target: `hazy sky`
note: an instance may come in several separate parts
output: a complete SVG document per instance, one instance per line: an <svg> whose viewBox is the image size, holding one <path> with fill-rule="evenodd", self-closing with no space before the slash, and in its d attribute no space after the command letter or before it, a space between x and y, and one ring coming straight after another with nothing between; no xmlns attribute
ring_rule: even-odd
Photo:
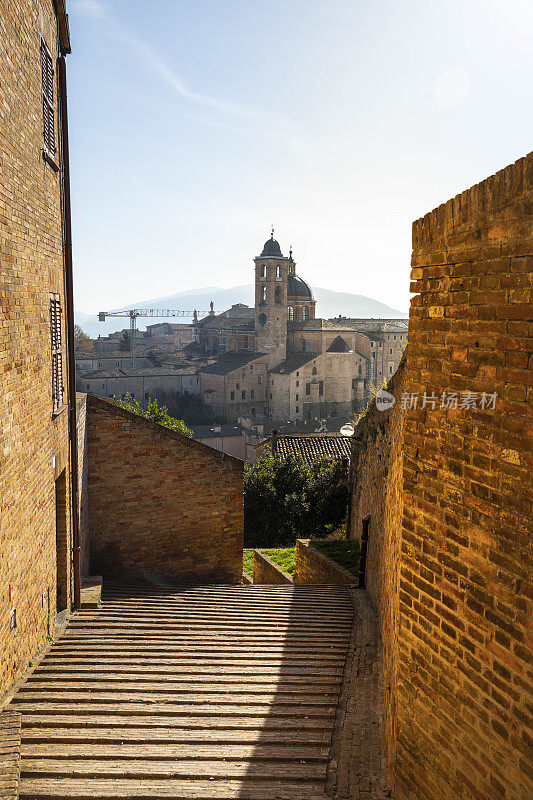
<svg viewBox="0 0 533 800"><path fill-rule="evenodd" d="M530 151L532 142L533 3L523 0L272 0L72 0L68 3L73 53L68 59L76 303L81 311L94 312L199 287L240 285L252 281L253 262L273 223L284 254L292 243L298 272L314 285L367 295L407 311L412 220Z"/></svg>

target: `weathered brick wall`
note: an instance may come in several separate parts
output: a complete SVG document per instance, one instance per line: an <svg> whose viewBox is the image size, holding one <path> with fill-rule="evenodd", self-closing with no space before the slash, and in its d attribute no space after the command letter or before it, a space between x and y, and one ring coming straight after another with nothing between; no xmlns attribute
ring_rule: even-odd
<svg viewBox="0 0 533 800"><path fill-rule="evenodd" d="M405 411L403 475L404 487L397 701L397 742L394 791L397 799L450 800L459 798L525 800L533 796L531 757L531 706L527 704L531 683L531 550L531 448L526 437L531 418L531 276L533 261L533 155L529 155L431 212L413 224L412 288L416 295L411 302L405 391L440 395L444 392L498 393L495 408L441 408L439 403Z"/></svg>
<svg viewBox="0 0 533 800"><path fill-rule="evenodd" d="M309 584L356 585L358 581L357 577L312 547L307 540L298 539L296 543L296 566L294 583L299 584Z"/></svg>
<svg viewBox="0 0 533 800"><path fill-rule="evenodd" d="M44 38L55 60L58 50L53 0L25 3L15 0L4 0L0 14L0 490L0 696L28 665L29 660L45 645L47 632L53 629L56 612L56 549L55 480L66 469L66 496L69 496L68 476L67 409L53 417L49 301L50 292L58 293L65 310L61 218L61 175L42 159L43 137L40 37ZM54 81L56 136L58 128L57 85ZM17 627L10 631L10 616L16 609ZM67 385L67 359L64 345L63 376ZM65 586L71 587L70 558ZM70 524L67 512L67 536L70 543ZM63 312L63 342L66 337Z"/></svg>
<svg viewBox="0 0 533 800"><path fill-rule="evenodd" d="M404 414L401 408L401 401L405 380L405 355L396 373L387 384L387 391L395 397L395 406L384 411L378 410L373 401L357 426L352 441L351 479L352 487L350 518L350 536L361 540L364 518L370 515L369 536L367 544L366 575L366 589L378 613L383 646L384 702L384 727L388 764L393 765L395 758L396 732L396 693L392 690L397 680L399 576L402 511L403 424Z"/></svg>
<svg viewBox="0 0 533 800"><path fill-rule="evenodd" d="M292 576L286 572L278 565L267 556L259 550L254 550L253 584L293 584Z"/></svg>
<svg viewBox="0 0 533 800"><path fill-rule="evenodd" d="M241 461L118 407L109 401L89 395L87 399L88 475L88 496L92 573L103 575L104 580L132 581L165 579L175 582L240 582L242 575L243 521L243 465Z"/></svg>
<svg viewBox="0 0 533 800"><path fill-rule="evenodd" d="M77 433L78 455L78 511L81 552L80 560L81 564L81 578L89 576L90 560L89 520L88 507L88 465L87 442L87 394L77 394Z"/></svg>

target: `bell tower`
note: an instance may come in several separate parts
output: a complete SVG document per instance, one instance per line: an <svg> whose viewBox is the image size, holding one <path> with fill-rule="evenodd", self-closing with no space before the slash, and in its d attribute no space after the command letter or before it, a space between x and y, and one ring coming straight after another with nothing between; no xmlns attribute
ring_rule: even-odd
<svg viewBox="0 0 533 800"><path fill-rule="evenodd" d="M254 259L255 265L255 327L258 351L268 353L268 368L273 367L285 360L286 356L287 330L287 286L290 258L284 257L281 251L279 244L274 238L274 229L272 229L271 238L265 242L261 255Z"/></svg>

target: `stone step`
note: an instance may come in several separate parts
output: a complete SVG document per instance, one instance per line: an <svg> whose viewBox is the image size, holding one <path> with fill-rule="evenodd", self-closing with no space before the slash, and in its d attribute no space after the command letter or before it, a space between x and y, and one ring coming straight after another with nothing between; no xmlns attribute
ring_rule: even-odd
<svg viewBox="0 0 533 800"><path fill-rule="evenodd" d="M95 800L103 800L108 798L120 800L149 800L169 798L173 800L330 800L322 788L323 782L305 781L298 782L286 781L238 780L198 780L194 781L170 779L160 780L120 780L115 778L109 779L69 779L55 778L25 778L21 781L20 792L20 800Z"/></svg>
<svg viewBox="0 0 533 800"><path fill-rule="evenodd" d="M98 725L85 724L78 727L44 727L44 717L36 722L36 727L31 727L26 716L22 740L24 744L44 742L51 743L63 742L84 744L109 743L125 744L136 742L143 744L162 742L169 745L177 745L187 748L207 743L213 743L218 753L221 746L233 746L242 745L259 749L272 745L282 745L284 750L294 746L305 752L324 747L324 752L328 753L331 736L325 731L317 731L308 729L300 730L292 729L289 737L286 729L252 729L248 728L234 729L212 727L208 728L180 727L176 725L172 727L134 727L128 728L123 725L119 727L106 727Z"/></svg>
<svg viewBox="0 0 533 800"><path fill-rule="evenodd" d="M294 746L290 743L273 745L269 743L239 744L218 742L212 745L157 743L150 742L122 743L68 743L57 741L42 743L28 743L25 738L22 743L21 754L23 758L84 759L141 759L187 761L205 760L212 761L279 761L286 762L293 759L303 763L328 760L329 747L302 747ZM283 772L285 764L277 765Z"/></svg>
<svg viewBox="0 0 533 800"><path fill-rule="evenodd" d="M231 695L236 694L240 697L247 695L255 697L275 696L280 700L285 696L294 698L299 701L299 696L324 698L333 695L336 699L339 687L335 685L289 684L283 684L283 689L277 682L244 684L240 676L236 676L232 682L186 683L175 682L173 678L163 682L151 680L142 681L123 678L113 681L95 677L91 680L71 680L64 678L53 680L28 680L18 695L23 696L24 691L57 692L107 691L122 694L134 692L155 692L161 698L161 693L200 696L206 700L224 694Z"/></svg>
<svg viewBox="0 0 533 800"><path fill-rule="evenodd" d="M66 691L58 690L34 691L23 686L17 694L17 702L26 704L31 702L46 703L71 703L100 704L107 703L116 704L118 699L119 703L154 705L169 705L176 708L185 707L209 706L222 708L227 704L233 707L236 703L235 693L219 693L169 692L165 690L154 690L149 686L137 691L123 691L118 698L116 688L112 687L107 691L99 689L95 690ZM237 695L239 705L247 706L251 710L265 707L276 708L277 706L289 708L295 706L301 709L305 709L305 713L315 713L316 709L324 707L327 709L336 705L335 696L325 694L296 696L289 693L279 693L271 690L262 694L247 694L243 692Z"/></svg>

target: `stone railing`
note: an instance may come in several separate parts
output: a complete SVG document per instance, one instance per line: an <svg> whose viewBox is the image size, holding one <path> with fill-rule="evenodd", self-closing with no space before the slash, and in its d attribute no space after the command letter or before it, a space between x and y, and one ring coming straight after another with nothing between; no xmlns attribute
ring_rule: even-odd
<svg viewBox="0 0 533 800"><path fill-rule="evenodd" d="M292 576L281 568L260 550L254 549L254 584L294 584Z"/></svg>
<svg viewBox="0 0 533 800"><path fill-rule="evenodd" d="M298 539L296 543L296 563L295 584L325 584L358 585L358 577L333 561L310 545L308 540Z"/></svg>

